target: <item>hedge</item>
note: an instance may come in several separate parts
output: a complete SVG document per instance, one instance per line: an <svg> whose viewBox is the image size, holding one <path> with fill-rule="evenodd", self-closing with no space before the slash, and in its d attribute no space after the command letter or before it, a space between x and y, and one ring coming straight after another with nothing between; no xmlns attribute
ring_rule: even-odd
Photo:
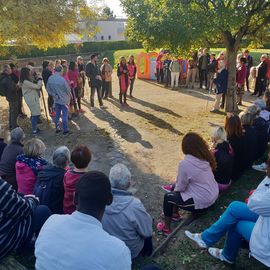
<svg viewBox="0 0 270 270"><path fill-rule="evenodd" d="M9 59L13 56L16 56L17 59L24 58L40 57L51 56L63 55L76 54L91 52L98 52L120 50L130 49L137 48L142 48L142 45L139 43L127 41L104 41L100 42L87 42L79 44L69 44L66 46L59 48L50 48L47 50L42 50L35 47L31 46L25 48L25 47L21 50L15 46L10 46L7 50L7 54L4 56L0 56L0 60L5 60Z"/></svg>

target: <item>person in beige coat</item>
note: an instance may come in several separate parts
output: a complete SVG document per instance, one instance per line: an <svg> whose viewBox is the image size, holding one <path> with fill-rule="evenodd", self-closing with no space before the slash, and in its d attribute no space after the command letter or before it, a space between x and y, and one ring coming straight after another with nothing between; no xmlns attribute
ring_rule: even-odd
<svg viewBox="0 0 270 270"><path fill-rule="evenodd" d="M20 80L23 96L27 105L28 106L31 113L32 134L36 135L39 131L37 127L38 120L41 113L40 102L39 103L40 91L43 83L41 75L37 74L37 83L33 83L31 80L31 73L29 68L25 67L21 69Z"/></svg>
<svg viewBox="0 0 270 270"><path fill-rule="evenodd" d="M109 98L108 97L112 98L112 75L113 71L112 67L109 62L108 58L104 58L102 62L102 65L100 69L101 70L102 78L102 97L105 99Z"/></svg>

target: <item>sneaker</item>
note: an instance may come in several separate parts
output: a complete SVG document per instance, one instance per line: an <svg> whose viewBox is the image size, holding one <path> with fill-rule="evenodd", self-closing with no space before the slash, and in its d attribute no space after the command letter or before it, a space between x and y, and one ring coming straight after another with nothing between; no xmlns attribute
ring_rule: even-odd
<svg viewBox="0 0 270 270"><path fill-rule="evenodd" d="M178 213L174 213L172 217L172 221L177 222L181 221L183 219L182 215L181 215ZM163 212L162 212L160 216L162 217L160 218L164 218L165 216Z"/></svg>
<svg viewBox="0 0 270 270"><path fill-rule="evenodd" d="M94 107L90 107L90 111L94 111L95 108Z"/></svg>
<svg viewBox="0 0 270 270"><path fill-rule="evenodd" d="M172 230L167 228L166 227L165 223L161 222L160 221L157 225L157 230L167 236L171 234L172 232Z"/></svg>
<svg viewBox="0 0 270 270"><path fill-rule="evenodd" d="M71 134L71 132L70 131L66 131L62 133L64 134L62 135L67 136Z"/></svg>
<svg viewBox="0 0 270 270"><path fill-rule="evenodd" d="M58 134L62 131L61 130L60 128L57 128L55 133Z"/></svg>
<svg viewBox="0 0 270 270"><path fill-rule="evenodd" d="M265 163L261 163L263 164L253 165L252 167L253 169L258 171L265 172L267 169L267 164Z"/></svg>
<svg viewBox="0 0 270 270"><path fill-rule="evenodd" d="M50 115L52 118L56 116L56 114L53 110L51 113L50 111Z"/></svg>
<svg viewBox="0 0 270 270"><path fill-rule="evenodd" d="M169 192L170 192L174 189L175 185L176 184L168 184L166 185L161 185L161 187L164 191Z"/></svg>
<svg viewBox="0 0 270 270"><path fill-rule="evenodd" d="M223 249L213 248L209 248L208 250L209 254L215 258L221 260L219 261L223 261L226 262L230 264L234 264L235 263L231 261L227 259L226 259L222 253Z"/></svg>
<svg viewBox="0 0 270 270"><path fill-rule="evenodd" d="M79 109L78 112L81 113L85 113L85 110L81 109Z"/></svg>
<svg viewBox="0 0 270 270"><path fill-rule="evenodd" d="M208 87L204 86L203 85L202 89L206 89Z"/></svg>
<svg viewBox="0 0 270 270"><path fill-rule="evenodd" d="M216 113L220 111L217 109L213 109L209 112L214 113Z"/></svg>
<svg viewBox="0 0 270 270"><path fill-rule="evenodd" d="M190 239L197 243L199 247L204 249L208 247L207 246L206 244L202 239L200 235L201 234L196 233L192 233L189 231L185 231L185 235Z"/></svg>
<svg viewBox="0 0 270 270"><path fill-rule="evenodd" d="M100 109L107 109L107 107L103 105L102 106L101 104Z"/></svg>

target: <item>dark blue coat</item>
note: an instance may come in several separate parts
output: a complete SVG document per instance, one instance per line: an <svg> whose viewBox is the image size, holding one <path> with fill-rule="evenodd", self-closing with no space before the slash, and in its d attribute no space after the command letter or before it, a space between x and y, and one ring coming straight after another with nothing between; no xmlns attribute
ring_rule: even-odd
<svg viewBox="0 0 270 270"><path fill-rule="evenodd" d="M216 86L216 94L221 94L226 93L227 89L228 81L228 71L225 69L224 69L219 73L217 74L217 78L214 79L214 82Z"/></svg>

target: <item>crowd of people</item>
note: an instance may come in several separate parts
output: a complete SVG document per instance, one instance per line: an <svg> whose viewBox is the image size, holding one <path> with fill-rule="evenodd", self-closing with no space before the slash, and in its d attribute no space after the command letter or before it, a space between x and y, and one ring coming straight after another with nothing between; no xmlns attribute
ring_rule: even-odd
<svg viewBox="0 0 270 270"><path fill-rule="evenodd" d="M98 65L98 55L93 53L90 57L90 61L85 64L82 57L78 56L76 61L71 61L68 63L66 59L51 61L43 60L41 73L38 67L35 67L33 62L30 62L19 70L17 65L12 63L9 65L4 65L3 71L0 76L0 95L5 96L9 104L9 128L11 130L18 126L17 121L18 116L25 118L26 116L23 111L23 98L29 109L31 114L32 135L37 135L40 131L37 125L42 122L40 118L41 112L41 102L46 112L48 107L49 114L55 124L57 134L63 131L64 136L70 133L68 126L68 121L72 116L76 116L85 112L82 108L82 100L85 94L85 83L88 81L90 89L90 109L92 112L95 108L94 101L96 92L98 99L99 105L101 109L106 109L102 102L109 98L113 98L112 91L112 78L113 68L110 64L108 58L103 58L101 66ZM128 106L127 101L127 95L128 89L130 98L132 98L137 69L133 55L131 55L127 61L125 57L121 57L120 61L117 67L117 75L119 79L119 101L122 106ZM45 102L43 89L46 89L48 98L46 105ZM59 125L62 121L62 126Z"/></svg>
<svg viewBox="0 0 270 270"><path fill-rule="evenodd" d="M140 201L129 190L131 182L131 173L125 165L118 163L112 167L108 176L98 171L87 171L93 154L86 145L78 145L71 151L65 146L58 147L54 152L50 161L44 158L46 146L40 139L35 138L25 141L25 135L22 129L18 127L11 131L11 139L8 145L0 141L0 178L1 205L0 210L3 217L0 226L2 236L0 257L2 258L14 250L31 246L35 242L36 269L70 269L80 264L84 270L90 265L96 265L96 270L110 265L110 269L130 269L131 261L139 256L150 256L153 250L152 238L153 232L153 220ZM185 135L182 141L182 151L185 158L179 162L178 173L175 183L163 185L162 188L166 191L163 201L163 211L157 224L157 231L167 236L173 232L171 223L184 219L180 209L197 214L205 213L218 199L220 193L227 191L243 174L246 169L267 170L267 176L255 191L251 193L248 204L241 202L232 202L218 221L202 233L185 232L188 237L193 240L202 248L209 248L209 253L216 258L234 264L243 239L250 243L251 255L270 267L270 257L265 252L270 245L269 239L263 235L269 233L268 217L269 213L269 163L254 165L255 161L265 158L269 138L270 92L265 92L263 100L257 100L252 105L239 114L226 115L224 127L215 125L211 135L212 141L210 146L198 133L190 132ZM228 231L227 240L223 250L211 247ZM104 251L108 255L103 258Z"/></svg>
<svg viewBox="0 0 270 270"><path fill-rule="evenodd" d="M156 78L158 83L162 83L167 87L169 86L173 89L179 88L181 81L186 88L194 88L196 80L197 82L198 80L200 89L207 89L216 93L216 98L212 112L218 112L220 108L224 108L225 100L225 96L227 88L228 76L228 63L226 53L222 51L216 58L216 53L208 53L208 49L204 48L200 48L199 52L195 51L190 59L187 60L187 67L182 66L186 63L174 57L170 56L169 51L161 52L156 59ZM245 91L250 92L251 88L254 91L252 95L262 96L269 84L270 76L270 60L269 55L265 54L261 56L259 65L253 67L254 63L253 58L247 49L237 55L236 64L236 84L237 104L242 106L242 98Z"/></svg>

